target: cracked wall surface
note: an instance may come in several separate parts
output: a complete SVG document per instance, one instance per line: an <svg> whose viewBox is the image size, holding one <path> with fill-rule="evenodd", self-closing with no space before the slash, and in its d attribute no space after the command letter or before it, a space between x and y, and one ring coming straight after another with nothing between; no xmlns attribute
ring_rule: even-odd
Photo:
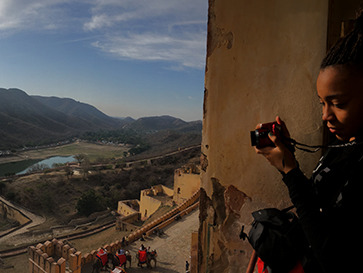
<svg viewBox="0 0 363 273"><path fill-rule="evenodd" d="M319 103L316 96L315 84L320 62L325 54L328 10L328 0L320 1L311 0L303 1L283 1L209 0L207 52L207 60L203 109L203 133L201 167L200 222L198 236L198 272L245 272L252 252L248 243L238 238L243 224L248 228L252 221L251 213L258 209L268 207L286 208L290 203L287 192L281 180L281 175L262 158L256 154L250 143L250 131L254 129L257 123L273 121L278 114L286 122L292 136L300 142L312 144L322 142L322 127ZM297 158L303 171L310 174L320 154L305 154L297 151Z"/></svg>

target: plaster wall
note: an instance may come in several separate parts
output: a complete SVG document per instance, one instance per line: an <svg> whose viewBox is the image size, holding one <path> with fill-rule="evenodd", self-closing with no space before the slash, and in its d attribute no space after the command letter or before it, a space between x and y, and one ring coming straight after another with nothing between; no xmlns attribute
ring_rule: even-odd
<svg viewBox="0 0 363 273"><path fill-rule="evenodd" d="M20 225L23 225L29 223L31 220L23 214L17 209L1 201L0 202L0 213L1 217L14 220L19 222Z"/></svg>
<svg viewBox="0 0 363 273"><path fill-rule="evenodd" d="M191 173L186 173L181 170L183 169L177 169L174 174L174 192L173 199L176 204L180 204L192 196L200 187L200 176L199 174Z"/></svg>
<svg viewBox="0 0 363 273"><path fill-rule="evenodd" d="M162 203L162 202L152 197L145 195L141 195L140 202L140 212L141 218L142 220L146 219L151 215L159 208Z"/></svg>
<svg viewBox="0 0 363 273"><path fill-rule="evenodd" d="M125 203L124 201L120 201L119 200L118 205L117 213L123 216L126 216L139 212L135 210L126 204ZM129 202L131 202L130 200ZM137 205L139 205L138 203Z"/></svg>
<svg viewBox="0 0 363 273"><path fill-rule="evenodd" d="M316 93L315 85L320 63L326 52L328 13L328 0L317 1L263 0L254 1L240 0L209 0L208 20L207 63L206 67L203 118L202 160L198 262L198 272L245 272L252 250L248 243L238 239L242 225L249 226L252 221L251 212L261 208L270 207L284 208L291 204L280 174L262 156L258 156L250 143L250 133L258 123L274 121L277 114L285 121L292 137L302 143L317 145L322 143L323 127L320 108ZM321 154L309 154L297 151L296 156L304 173L309 176Z"/></svg>
<svg viewBox="0 0 363 273"><path fill-rule="evenodd" d="M170 197L172 197L174 193L174 190L167 187L163 185L159 185L162 187L162 192L166 195Z"/></svg>

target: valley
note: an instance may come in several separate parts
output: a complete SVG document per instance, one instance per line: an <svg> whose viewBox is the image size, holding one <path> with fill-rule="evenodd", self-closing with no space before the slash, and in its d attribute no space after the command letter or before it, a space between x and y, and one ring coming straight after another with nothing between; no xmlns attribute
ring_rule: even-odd
<svg viewBox="0 0 363 273"><path fill-rule="evenodd" d="M78 156L76 165L46 169L21 176L12 176L11 172L0 180L0 194L2 198L41 217L44 221L34 226L25 229L25 233L6 237L2 236L0 251L6 251L21 246L43 242L51 237L55 237L78 231L72 231L71 221L88 220L91 224L81 230L89 230L115 221L114 213L120 200L139 199L141 190L160 184L173 188L175 170L187 164L199 165L200 161L200 149L202 125L201 121L186 122L172 116L145 117L135 120L131 118L121 119L109 117L92 106L69 99L28 96L24 91L16 89L0 89L0 122L3 126L0 132L0 164L10 164L27 161L34 162L53 157ZM18 223L5 221L1 216L0 231L4 232ZM94 214L106 213L110 215L96 223L92 223ZM95 248L105 241L100 233L97 242L82 240L86 244L96 243ZM109 239L120 234L109 235ZM142 226L142 222L136 224Z"/></svg>
<svg viewBox="0 0 363 273"><path fill-rule="evenodd" d="M123 157L123 153L130 148L120 146L110 145L102 145L91 143L84 141L76 141L70 144L57 146L49 147L42 149L33 149L25 150L16 153L12 155L4 156L0 156L0 164L11 162L15 162L20 161L31 159L43 159L48 158L54 156L70 156L80 154L86 154L90 161L96 161L97 159L108 158L119 158Z"/></svg>

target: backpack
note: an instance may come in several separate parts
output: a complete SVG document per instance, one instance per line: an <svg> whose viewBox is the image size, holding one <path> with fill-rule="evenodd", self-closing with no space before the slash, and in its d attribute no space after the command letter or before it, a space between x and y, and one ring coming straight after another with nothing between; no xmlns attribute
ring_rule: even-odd
<svg viewBox="0 0 363 273"><path fill-rule="evenodd" d="M244 225L239 238L246 240L246 237L260 259L264 262L266 266L270 267L272 271L282 272L289 272L308 251L309 245L306 239L302 228L296 215L288 211L293 207L289 207L283 210L279 210L275 208L269 208L256 211L252 213L254 220L248 235L244 232Z"/></svg>

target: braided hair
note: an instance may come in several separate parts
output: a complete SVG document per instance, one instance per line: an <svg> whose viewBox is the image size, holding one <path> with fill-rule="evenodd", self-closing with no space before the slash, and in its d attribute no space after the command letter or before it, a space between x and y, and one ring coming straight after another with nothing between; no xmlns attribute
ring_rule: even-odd
<svg viewBox="0 0 363 273"><path fill-rule="evenodd" d="M339 39L336 43L328 52L326 56L321 63L320 68L322 70L330 66L341 65L347 68L353 68L358 69L363 71L363 5L361 5L360 10L357 14L354 27L347 35Z"/></svg>

